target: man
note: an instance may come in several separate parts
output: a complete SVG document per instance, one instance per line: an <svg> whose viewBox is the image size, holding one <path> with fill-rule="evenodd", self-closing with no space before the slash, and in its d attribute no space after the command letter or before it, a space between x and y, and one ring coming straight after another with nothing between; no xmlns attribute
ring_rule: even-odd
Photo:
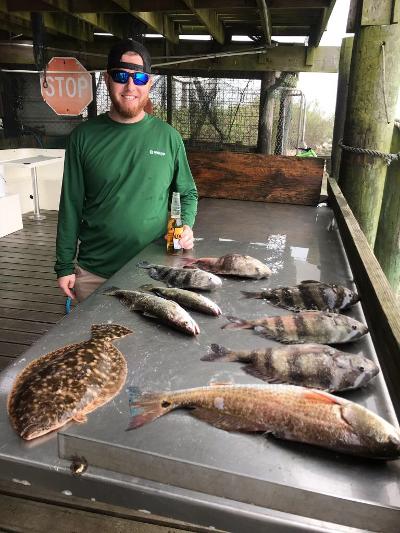
<svg viewBox="0 0 400 533"><path fill-rule="evenodd" d="M189 167L182 139L175 129L144 111L152 83L150 54L144 46L133 40L120 41L110 50L105 78L112 104L109 111L76 127L69 138L66 151L58 221L55 270L57 274L59 287L68 296L82 301L102 283L151 242L165 234L171 193L175 191L180 192L184 229L181 240L182 249L193 248L193 225L197 207L197 192ZM79 240L77 266L73 265Z"/></svg>

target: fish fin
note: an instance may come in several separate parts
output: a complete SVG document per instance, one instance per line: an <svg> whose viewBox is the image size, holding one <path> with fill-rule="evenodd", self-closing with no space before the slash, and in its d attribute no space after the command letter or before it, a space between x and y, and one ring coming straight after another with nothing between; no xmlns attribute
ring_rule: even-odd
<svg viewBox="0 0 400 533"><path fill-rule="evenodd" d="M253 298L256 299L263 299L262 292L241 291L240 291L243 296L247 299Z"/></svg>
<svg viewBox="0 0 400 533"><path fill-rule="evenodd" d="M226 348L218 344L211 344L211 345L206 355L201 358L202 361L213 361L217 360L226 361L233 361L237 359L231 359L232 352Z"/></svg>
<svg viewBox="0 0 400 533"><path fill-rule="evenodd" d="M315 280L303 280L299 283L302 284L321 284L322 282Z"/></svg>
<svg viewBox="0 0 400 533"><path fill-rule="evenodd" d="M157 287L150 283L151 284L144 284L138 287L137 291L144 291L153 292Z"/></svg>
<svg viewBox="0 0 400 533"><path fill-rule="evenodd" d="M116 324L102 324L100 325L92 325L91 330L91 335L93 339L104 341L110 341L114 339L121 338L134 332L127 327Z"/></svg>
<svg viewBox="0 0 400 533"><path fill-rule="evenodd" d="M76 422L79 423L83 423L87 422L87 416L85 414L81 413L77 413L72 419Z"/></svg>
<svg viewBox="0 0 400 533"><path fill-rule="evenodd" d="M208 423L216 427L227 431L252 432L264 431L265 427L258 426L247 419L223 413L223 411L220 412L216 409L208 409L195 407L197 408L190 411L190 414L198 419Z"/></svg>
<svg viewBox="0 0 400 533"><path fill-rule="evenodd" d="M186 269L198 269L197 265L195 265L189 264L191 265L184 265L183 268Z"/></svg>
<svg viewBox="0 0 400 533"><path fill-rule="evenodd" d="M105 288L102 293L104 295L114 296L120 289L120 288L115 286L112 286Z"/></svg>
<svg viewBox="0 0 400 533"><path fill-rule="evenodd" d="M330 397L332 396L328 396L322 391L317 391L311 390L306 392L305 393L304 391L303 396L305 399L321 403L336 404L341 403L337 401L336 398Z"/></svg>
<svg viewBox="0 0 400 533"><path fill-rule="evenodd" d="M248 321L232 316L226 316L226 317L231 323L226 324L221 327L221 329L252 329L253 327Z"/></svg>
<svg viewBox="0 0 400 533"><path fill-rule="evenodd" d="M152 268L153 265L151 264L147 261L143 260L136 264L137 267L147 269Z"/></svg>
<svg viewBox="0 0 400 533"><path fill-rule="evenodd" d="M130 411L132 416L128 426L127 431L140 427L164 415L176 407L175 405L171 404L166 397L167 393L154 393L148 392L142 393L138 387L130 387L128 390Z"/></svg>
<svg viewBox="0 0 400 533"><path fill-rule="evenodd" d="M235 382L233 379L219 380L211 378L212 379L208 382L208 386L211 387L231 386L235 384Z"/></svg>
<svg viewBox="0 0 400 533"><path fill-rule="evenodd" d="M273 378L269 378L258 369L250 365L245 365L241 366L242 370L248 374L264 381L269 381L267 382L272 383Z"/></svg>

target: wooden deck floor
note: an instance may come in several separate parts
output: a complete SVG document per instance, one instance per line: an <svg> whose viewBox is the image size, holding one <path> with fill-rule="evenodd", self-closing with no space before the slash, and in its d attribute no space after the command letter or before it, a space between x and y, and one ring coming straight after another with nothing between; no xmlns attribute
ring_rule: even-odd
<svg viewBox="0 0 400 533"><path fill-rule="evenodd" d="M39 222L30 220L27 214L23 216L24 228L0 239L0 370L6 366L16 357L22 353L65 314L65 298L58 289L53 268L55 259L55 242L58 211L43 211L47 218Z"/></svg>

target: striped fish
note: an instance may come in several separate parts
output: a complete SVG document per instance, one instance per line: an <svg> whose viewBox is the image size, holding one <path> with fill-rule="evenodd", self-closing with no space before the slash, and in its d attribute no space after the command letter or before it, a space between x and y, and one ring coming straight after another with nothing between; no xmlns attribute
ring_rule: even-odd
<svg viewBox="0 0 400 533"><path fill-rule="evenodd" d="M265 299L271 304L293 311L308 310L315 310L339 312L347 309L359 301L359 297L357 293L343 286L334 284L329 284L311 280L305 280L298 285L290 287L281 287L264 290L260 292L256 292L240 291L248 298Z"/></svg>
<svg viewBox="0 0 400 533"><path fill-rule="evenodd" d="M171 267L163 265L151 264L145 261L143 261L137 264L138 267L148 269L148 273L153 279L164 282L170 287L176 287L184 289L214 290L222 286L222 280L217 276L211 273L198 269L192 269Z"/></svg>
<svg viewBox="0 0 400 533"><path fill-rule="evenodd" d="M380 371L374 362L362 355L346 353L326 345L307 343L253 350L232 351L217 344L212 344L208 353L200 359L204 361L239 362L245 363L243 370L249 374L268 382L285 383L320 389L332 392L354 389L364 386Z"/></svg>
<svg viewBox="0 0 400 533"><path fill-rule="evenodd" d="M368 332L368 327L356 320L346 316L333 313L328 313L320 311L304 311L293 315L273 316L250 320L245 320L235 317L229 316L225 317L232 322L221 327L224 329L253 329L259 334L265 337L284 343L290 344L312 342L310 343L330 344L351 342L357 340Z"/></svg>
<svg viewBox="0 0 400 533"><path fill-rule="evenodd" d="M271 274L269 267L256 258L246 255L232 253L219 257L209 257L193 259L183 258L180 260L184 261L186 266L192 265L207 271L226 276L231 276L255 279L268 278Z"/></svg>

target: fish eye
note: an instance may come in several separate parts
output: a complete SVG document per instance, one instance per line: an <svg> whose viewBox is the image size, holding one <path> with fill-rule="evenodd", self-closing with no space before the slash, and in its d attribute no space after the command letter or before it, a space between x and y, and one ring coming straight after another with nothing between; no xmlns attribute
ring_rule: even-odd
<svg viewBox="0 0 400 533"><path fill-rule="evenodd" d="M360 372L364 372L365 370L366 369L362 366L359 366L358 369Z"/></svg>
<svg viewBox="0 0 400 533"><path fill-rule="evenodd" d="M163 402L162 400L161 406L164 408L166 408L170 406L171 404L171 403L165 400Z"/></svg>
<svg viewBox="0 0 400 533"><path fill-rule="evenodd" d="M357 326L356 325L352 325L352 329L355 330L357 329Z"/></svg>

